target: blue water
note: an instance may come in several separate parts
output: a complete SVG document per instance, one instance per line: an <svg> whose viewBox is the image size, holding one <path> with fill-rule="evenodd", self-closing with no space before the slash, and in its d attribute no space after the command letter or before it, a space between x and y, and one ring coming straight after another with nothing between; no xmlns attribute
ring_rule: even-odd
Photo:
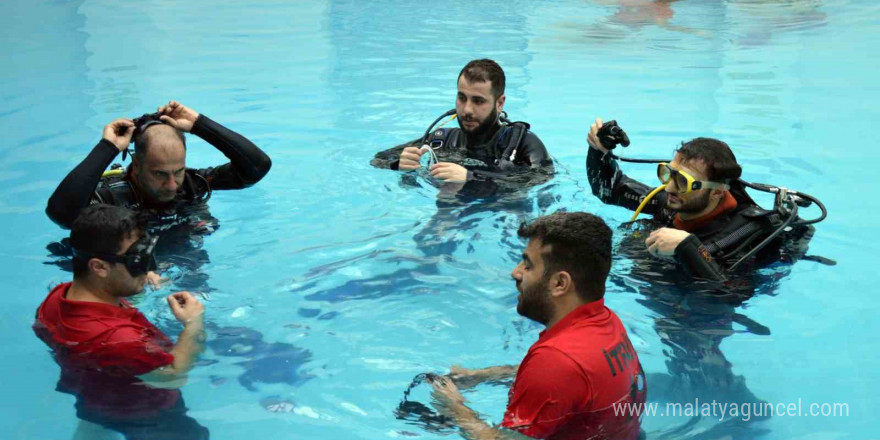
<svg viewBox="0 0 880 440"><path fill-rule="evenodd" d="M50 287L71 277L50 262L45 246L66 236L42 214L47 198L60 180L95 145L104 124L117 117L139 115L173 98L248 136L273 158L273 169L261 183L245 191L216 193L210 203L221 229L196 246L204 253L182 257L169 271L174 283L138 299L140 308L165 329L174 329L162 296L195 285L206 297L208 320L218 326L251 328L250 355L222 356L209 348L183 391L192 416L211 430L212 439L453 437L396 419L393 414L413 376L421 372L519 362L541 328L515 314L515 288L508 275L523 244L513 232L520 220L562 209L595 212L616 227L631 215L624 210L603 205L589 193L584 171L587 126L594 117L619 120L635 144L625 152L632 156L668 156L679 141L710 135L730 142L749 180L788 186L820 197L831 212L810 244L810 253L837 259L835 268L802 260L772 286L738 307L705 308L681 296L669 303L650 300L660 288L631 279L627 259L616 260L606 299L624 320L648 374L674 376L669 365L710 352L690 375L707 396L744 392L773 403L846 403L847 417L778 417L730 426L705 418L648 416L642 423L650 438L876 439L874 412L878 400L876 319L877 203L875 198L877 143L880 8L872 0L679 1L666 8L637 1L479 2L83 1L8 1L0 5L3 50L0 66L0 270L7 292L0 314L0 342L3 348L0 429L5 439L70 439L77 425L72 396L54 391L59 369L30 329L35 309ZM417 188L400 185L399 174L367 165L374 152L416 137L438 115L453 106L456 73L468 60L479 57L497 59L507 72L507 110L513 119L529 121L557 161L557 178L531 192L531 202L518 210L437 210L437 190L424 182ZM506 403L506 388L486 385L466 396L488 421L499 422ZM214 165L225 159L205 142L189 137L188 166ZM625 165L626 173L647 182L654 180L651 166ZM768 335L730 321L736 313L770 329ZM273 402L291 402L293 411L276 413L265 409ZM427 404L427 389L417 386L411 397ZM235 344L211 334L215 347ZM677 351L662 341L680 341Z"/></svg>

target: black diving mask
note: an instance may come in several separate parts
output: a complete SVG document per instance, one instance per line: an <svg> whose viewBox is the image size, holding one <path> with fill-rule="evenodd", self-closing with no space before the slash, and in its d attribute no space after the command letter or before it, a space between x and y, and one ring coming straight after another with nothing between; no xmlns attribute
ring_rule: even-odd
<svg viewBox="0 0 880 440"><path fill-rule="evenodd" d="M141 133L146 130L149 126L160 124L165 124L160 118L162 116L158 113L153 113L151 114L144 114L141 116L133 119L134 124L135 128L134 134L136 135Z"/></svg>
<svg viewBox="0 0 880 440"><path fill-rule="evenodd" d="M149 127L155 125L166 123L161 120L161 116L158 112L150 114L144 114L140 117L132 118L135 128L132 138L141 134ZM124 161L129 153L127 148L122 153L122 160ZM124 134L125 130L123 127L117 134L120 135Z"/></svg>
<svg viewBox="0 0 880 440"><path fill-rule="evenodd" d="M147 273L156 269L157 267L153 253L159 237L144 234L139 240L132 244L124 254L120 255L81 251L74 249L73 253L75 257L84 258L95 258L112 263L120 263L124 265L132 277L137 277Z"/></svg>

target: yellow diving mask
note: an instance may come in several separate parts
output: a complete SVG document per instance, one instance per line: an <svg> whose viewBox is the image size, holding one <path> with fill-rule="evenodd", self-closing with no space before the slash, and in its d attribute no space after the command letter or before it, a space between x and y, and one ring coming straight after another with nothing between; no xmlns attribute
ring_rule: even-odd
<svg viewBox="0 0 880 440"><path fill-rule="evenodd" d="M663 184L668 184L672 179L677 189L677 194L684 194L693 191L704 189L713 189L717 188L729 190L729 185L722 183L696 180L693 176L684 171L675 169L665 162L658 163L657 173L658 177Z"/></svg>

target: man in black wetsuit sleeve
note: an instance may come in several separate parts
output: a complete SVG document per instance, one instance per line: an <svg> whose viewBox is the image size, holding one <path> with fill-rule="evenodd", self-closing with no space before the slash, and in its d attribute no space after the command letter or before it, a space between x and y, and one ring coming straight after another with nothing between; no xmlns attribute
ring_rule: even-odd
<svg viewBox="0 0 880 440"><path fill-rule="evenodd" d="M695 278L723 281L727 278L727 268L749 251L762 239L769 236L779 222L777 212L763 210L752 200L738 180L742 171L727 143L711 138L696 138L683 144L676 152L673 161L660 167L668 180L664 189L655 195L643 209L643 213L653 215L653 230L645 242L649 253L655 257L674 259L686 273ZM597 134L603 125L602 119L598 119L591 126L588 137L589 149L586 164L588 179L593 193L604 202L636 210L653 188L632 179L622 173L617 162L602 144ZM803 255L814 230L811 225L797 227L781 235L755 255L750 264L754 266L764 266L778 261L789 262ZM751 231L749 236L743 235L745 231ZM751 222L752 230L746 227Z"/></svg>
<svg viewBox="0 0 880 440"><path fill-rule="evenodd" d="M249 140L212 120L175 101L171 101L152 115L145 115L137 120L117 119L104 127L102 139L85 159L68 174L49 199L46 213L54 222L68 229L81 209L91 204L102 203L149 211L152 215L149 229L168 229L189 221L186 212L193 206L203 206L212 190L242 189L253 185L266 175L272 165L269 157ZM186 168L185 161L186 152L184 132L195 134L215 147L231 160L228 164L201 169ZM103 173L117 155L126 150L132 140L136 143L131 166L114 179L101 178Z"/></svg>
<svg viewBox="0 0 880 440"><path fill-rule="evenodd" d="M458 88L455 111L459 127L449 129L439 128L430 133L428 139L421 138L376 154L371 164L376 167L404 171L411 171L420 168L420 158L431 148L439 161L428 169L431 176L457 189L459 194L480 197L490 196L506 189L512 190L545 182L551 178L554 171L552 161L543 143L529 128L528 124L520 122L505 124L499 118L505 102L505 75L500 66L492 60L481 59L471 61L463 68L458 77Z"/></svg>

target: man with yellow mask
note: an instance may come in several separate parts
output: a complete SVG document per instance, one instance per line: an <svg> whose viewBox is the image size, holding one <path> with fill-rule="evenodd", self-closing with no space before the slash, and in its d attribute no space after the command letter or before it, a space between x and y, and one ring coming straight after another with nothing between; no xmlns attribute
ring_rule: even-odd
<svg viewBox="0 0 880 440"><path fill-rule="evenodd" d="M729 269L744 266L763 266L776 261L789 261L793 258L786 248L788 241L809 240L813 232L813 226L804 225L782 234L772 236L783 221L781 213L760 208L745 191L739 180L742 170L728 144L716 139L699 137L683 143L676 151L673 161L657 163L657 174L662 186L655 189L625 176L602 138L608 135L609 125L598 119L591 126L587 140L590 146L587 158L587 173L592 192L604 202L621 206L653 216L654 229L644 242L649 254L655 257L675 260L687 274L696 278L724 280ZM757 252L751 252L759 243L764 243ZM771 237L770 243L762 242Z"/></svg>

